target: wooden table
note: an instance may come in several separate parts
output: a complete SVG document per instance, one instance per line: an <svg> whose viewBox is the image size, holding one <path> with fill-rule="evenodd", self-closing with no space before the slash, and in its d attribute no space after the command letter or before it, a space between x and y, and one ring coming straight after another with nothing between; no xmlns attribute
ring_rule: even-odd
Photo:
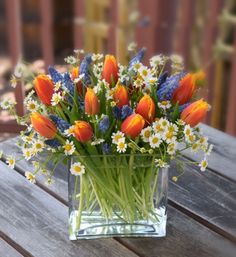
<svg viewBox="0 0 236 257"><path fill-rule="evenodd" d="M15 170L9 169L5 162L5 154L19 153L19 149L14 145L16 138L0 144L0 148L5 152L0 165L0 257L36 256L41 257L72 257L76 256L85 257L97 256L102 257L111 257L115 256L124 257L151 256L182 257L208 256L236 257L236 139L212 128L202 125L203 129L215 147L210 159L209 168L206 172L197 171L195 167L186 166L186 172L177 183L169 180L169 198L167 234L167 238L115 238L95 240L83 240L72 242L68 241L67 224L68 209L67 204L67 193L66 170L60 170L55 177L55 183L49 187L45 185L43 177L39 177L36 185L30 183L22 176L25 172L33 169L25 160L16 164ZM178 172L172 167L169 172L171 177ZM191 156L185 155L189 158L198 158Z"/></svg>

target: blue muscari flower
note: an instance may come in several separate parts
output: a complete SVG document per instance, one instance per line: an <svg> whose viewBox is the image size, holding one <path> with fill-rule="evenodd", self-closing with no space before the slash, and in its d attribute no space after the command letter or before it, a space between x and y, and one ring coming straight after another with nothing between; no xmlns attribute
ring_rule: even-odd
<svg viewBox="0 0 236 257"><path fill-rule="evenodd" d="M115 105L112 109L113 114L116 120L117 119L121 119L121 108L120 108L116 106Z"/></svg>
<svg viewBox="0 0 236 257"><path fill-rule="evenodd" d="M106 114L99 123L99 130L103 133L104 133L109 129L110 123L109 118Z"/></svg>
<svg viewBox="0 0 236 257"><path fill-rule="evenodd" d="M61 118L55 115L50 115L51 120L54 122L58 129L61 133L64 133L65 130L69 129L70 125L70 124Z"/></svg>
<svg viewBox="0 0 236 257"><path fill-rule="evenodd" d="M84 101L79 95L78 97L78 101L80 110L83 111L84 111Z"/></svg>
<svg viewBox="0 0 236 257"><path fill-rule="evenodd" d="M74 85L69 73L67 72L65 73L64 73L62 82L64 87L67 89L68 89L70 95L73 96L74 94Z"/></svg>
<svg viewBox="0 0 236 257"><path fill-rule="evenodd" d="M164 71L159 77L157 83L159 87L159 90L161 88L163 84L166 80L168 76L168 71Z"/></svg>
<svg viewBox="0 0 236 257"><path fill-rule="evenodd" d="M55 83L59 82L63 80L63 75L57 71L54 67L50 66L48 68L49 75L51 76L53 82Z"/></svg>
<svg viewBox="0 0 236 257"><path fill-rule="evenodd" d="M110 145L108 143L104 143L102 146L102 151L104 154L108 154L111 153L112 150Z"/></svg>
<svg viewBox="0 0 236 257"><path fill-rule="evenodd" d="M187 107L192 103L186 103L184 104L179 106L179 111L180 113Z"/></svg>
<svg viewBox="0 0 236 257"><path fill-rule="evenodd" d="M86 86L87 85L91 83L91 81L89 71L89 67L92 61L92 56L91 54L87 54L82 61L80 65L80 74L84 74L84 76L83 80Z"/></svg>
<svg viewBox="0 0 236 257"><path fill-rule="evenodd" d="M141 62L141 61L143 58L146 51L145 47L144 49L143 47L136 55L132 57L128 65L128 69L130 70L135 64Z"/></svg>
<svg viewBox="0 0 236 257"><path fill-rule="evenodd" d="M159 100L159 101L170 100L171 100L174 91L179 85L179 83L180 79L186 74L183 72L176 74L169 77L166 80L162 85L157 91L157 96Z"/></svg>
<svg viewBox="0 0 236 257"><path fill-rule="evenodd" d="M56 148L62 145L60 143L57 139L48 139L50 140L46 140L45 143L49 146L53 148Z"/></svg>
<svg viewBox="0 0 236 257"><path fill-rule="evenodd" d="M129 116L133 113L133 109L129 106L128 105L124 105L122 108L121 113L121 119L124 119Z"/></svg>

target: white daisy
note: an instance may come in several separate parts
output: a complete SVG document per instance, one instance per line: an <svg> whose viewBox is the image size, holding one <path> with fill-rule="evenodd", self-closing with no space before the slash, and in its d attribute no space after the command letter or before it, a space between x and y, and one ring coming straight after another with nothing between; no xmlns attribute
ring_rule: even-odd
<svg viewBox="0 0 236 257"><path fill-rule="evenodd" d="M118 130L115 134L115 132L113 133L111 139L112 137L112 143L115 144L119 144L117 143L121 140L125 141L125 136L123 132L119 131Z"/></svg>
<svg viewBox="0 0 236 257"><path fill-rule="evenodd" d="M164 132L162 137L163 139L164 140L168 143L170 143L177 140L176 139L174 132L172 131L167 130L167 131Z"/></svg>
<svg viewBox="0 0 236 257"><path fill-rule="evenodd" d="M160 65L162 65L160 66L164 65L166 58L162 55L161 54L153 56L150 60L150 63L151 67L155 68Z"/></svg>
<svg viewBox="0 0 236 257"><path fill-rule="evenodd" d="M12 88L16 88L17 84L17 82L18 82L16 77L14 76L12 76L10 80L10 84Z"/></svg>
<svg viewBox="0 0 236 257"><path fill-rule="evenodd" d="M149 125L148 127L147 127L143 129L142 128L141 134L142 140L145 142L149 142L149 139L151 135L152 129Z"/></svg>
<svg viewBox="0 0 236 257"><path fill-rule="evenodd" d="M176 121L176 124L180 126L184 126L185 124L185 122L183 120L179 119Z"/></svg>
<svg viewBox="0 0 236 257"><path fill-rule="evenodd" d="M20 78L24 75L23 74L26 70L26 66L22 63L19 62L15 67L14 71L14 75L16 78Z"/></svg>
<svg viewBox="0 0 236 257"><path fill-rule="evenodd" d="M75 147L73 142L68 140L66 140L64 147L63 145L65 155L72 155L75 151Z"/></svg>
<svg viewBox="0 0 236 257"><path fill-rule="evenodd" d="M163 134L162 133L164 132L164 129L159 122L160 121L155 121L154 123L153 121L152 127L155 133Z"/></svg>
<svg viewBox="0 0 236 257"><path fill-rule="evenodd" d="M132 42L128 45L127 49L130 53L131 52L135 51L137 47L137 43L136 42Z"/></svg>
<svg viewBox="0 0 236 257"><path fill-rule="evenodd" d="M39 105L37 101L33 100L29 100L26 105L27 110L31 111L29 112L34 112L38 110L39 109Z"/></svg>
<svg viewBox="0 0 236 257"><path fill-rule="evenodd" d="M190 136L188 135L192 134L192 127L191 129L190 125L185 125L184 130L184 135L186 136Z"/></svg>
<svg viewBox="0 0 236 257"><path fill-rule="evenodd" d="M33 147L33 150L35 153L42 152L45 146L44 142L40 140L36 140L38 141L33 142L32 149Z"/></svg>
<svg viewBox="0 0 236 257"><path fill-rule="evenodd" d="M151 148L155 148L159 147L160 144L162 140L160 134L155 133L157 134L152 135L149 137L149 141Z"/></svg>
<svg viewBox="0 0 236 257"><path fill-rule="evenodd" d="M170 155L174 155L176 152L177 146L177 142L175 141L171 143L170 143L167 148L167 153Z"/></svg>
<svg viewBox="0 0 236 257"><path fill-rule="evenodd" d="M9 110L13 108L16 104L16 102L10 99L5 99L0 103L0 107L4 110Z"/></svg>
<svg viewBox="0 0 236 257"><path fill-rule="evenodd" d="M60 81L58 82L54 85L54 90L55 92L60 90L62 86L61 82Z"/></svg>
<svg viewBox="0 0 236 257"><path fill-rule="evenodd" d="M75 126L73 125L71 126L67 129L64 131L64 135L68 137L70 136L74 136L75 135L74 132Z"/></svg>
<svg viewBox="0 0 236 257"><path fill-rule="evenodd" d="M139 62L138 62L134 64L132 68L133 68L134 71L138 72L139 70L139 68L140 70L143 65Z"/></svg>
<svg viewBox="0 0 236 257"><path fill-rule="evenodd" d="M60 101L64 99L63 94L62 96L61 92L56 92L52 95L51 102L52 106L56 106Z"/></svg>
<svg viewBox="0 0 236 257"><path fill-rule="evenodd" d="M171 104L170 101L161 101L163 102L158 102L158 107L164 110L166 110L170 108L171 108Z"/></svg>
<svg viewBox="0 0 236 257"><path fill-rule="evenodd" d="M30 160L34 154L32 153L34 153L33 149L29 148L24 148L23 151L23 155L25 159L26 160Z"/></svg>
<svg viewBox="0 0 236 257"><path fill-rule="evenodd" d="M77 163L74 163L71 165L70 172L74 175L76 176L81 175L85 173L85 169L84 165L83 165L79 162L75 162Z"/></svg>
<svg viewBox="0 0 236 257"><path fill-rule="evenodd" d="M25 176L28 181L29 179L29 182L34 184L35 183L36 183L35 175L33 173L29 172L25 172Z"/></svg>
<svg viewBox="0 0 236 257"><path fill-rule="evenodd" d="M200 145L196 142L197 143L193 143L191 146L191 152L197 152L199 149Z"/></svg>
<svg viewBox="0 0 236 257"><path fill-rule="evenodd" d="M158 122L159 122L160 126L164 129L165 129L169 126L170 122L166 119L164 118L160 118Z"/></svg>
<svg viewBox="0 0 236 257"><path fill-rule="evenodd" d="M15 163L15 158L12 156L8 156L6 160L7 165L11 168L14 169Z"/></svg>
<svg viewBox="0 0 236 257"><path fill-rule="evenodd" d="M157 167L164 168L168 168L169 167L168 163L164 161L161 159L155 159L155 163Z"/></svg>
<svg viewBox="0 0 236 257"><path fill-rule="evenodd" d="M144 82L142 79L138 78L133 82L133 86L136 88L141 88Z"/></svg>
<svg viewBox="0 0 236 257"><path fill-rule="evenodd" d="M65 58L64 57L64 61L69 64L73 65L76 64L77 60L74 56L69 56Z"/></svg>
<svg viewBox="0 0 236 257"><path fill-rule="evenodd" d="M210 144L205 152L205 155L210 155L213 149L213 144Z"/></svg>
<svg viewBox="0 0 236 257"><path fill-rule="evenodd" d="M196 141L196 136L192 133L190 134L185 136L186 143L187 142L191 144L194 143L195 139Z"/></svg>
<svg viewBox="0 0 236 257"><path fill-rule="evenodd" d="M208 165L207 159L205 157L201 162L200 164L199 162L199 166L201 171L205 171Z"/></svg>
<svg viewBox="0 0 236 257"><path fill-rule="evenodd" d="M122 138L118 140L117 147L117 152L122 153L124 153L126 151L127 147L127 145L123 139L124 138Z"/></svg>
<svg viewBox="0 0 236 257"><path fill-rule="evenodd" d="M104 56L102 55L104 54L92 54L92 61L94 61L94 62L102 60Z"/></svg>

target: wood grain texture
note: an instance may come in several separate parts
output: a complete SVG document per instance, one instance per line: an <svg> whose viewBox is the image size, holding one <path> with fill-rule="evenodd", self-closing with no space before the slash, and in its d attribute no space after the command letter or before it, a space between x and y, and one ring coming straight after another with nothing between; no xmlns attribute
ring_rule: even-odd
<svg viewBox="0 0 236 257"><path fill-rule="evenodd" d="M0 256L3 257L24 257L12 247L6 242L2 239L0 237Z"/></svg>
<svg viewBox="0 0 236 257"><path fill-rule="evenodd" d="M35 257L53 257L57 256L64 257L75 257L79 256L84 257L117 256L122 257L126 256L135 257L138 256L127 249L114 239L90 240L91 241L82 240L75 242L69 241L67 227L68 211L67 207L38 187L26 181L25 178L13 170L8 168L4 163L0 162L0 200L1 204L0 213L0 230Z"/></svg>

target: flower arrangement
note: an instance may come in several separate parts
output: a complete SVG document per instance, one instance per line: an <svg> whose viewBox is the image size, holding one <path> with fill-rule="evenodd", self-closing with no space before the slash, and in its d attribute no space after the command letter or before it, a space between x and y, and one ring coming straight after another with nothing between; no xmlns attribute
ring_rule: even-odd
<svg viewBox="0 0 236 257"><path fill-rule="evenodd" d="M70 167L70 171L76 178L80 177L80 193L76 194L76 198L80 203L77 215L78 222L76 226L80 227L83 208L90 206L90 213L94 206L99 206L104 217L108 220L113 210L127 222L134 222L138 217L151 219L154 214L152 200L155 188L150 189L150 183L157 179L158 172L151 172L151 168L146 169L142 174L129 173L130 168L140 161L135 156L141 156L143 167L154 167L158 170L167 168L171 160L181 156L184 150L190 148L192 152L202 151L204 156L201 162L197 164L203 172L207 166L207 156L211 153L212 147L196 125L204 119L209 108L208 103L202 99L194 101L192 99L205 77L204 72L190 73L184 72L181 60L175 56L168 57L161 55L153 56L148 67L141 63L145 50L141 49L130 60L127 66L120 65L112 55L88 54L83 57L81 51L75 51L75 55L67 57L68 69L64 72L59 72L53 67L48 67L48 74L38 74L33 81L34 89L27 96L24 102L28 113L23 117L16 117L19 123L26 126L26 130L21 134L20 144L23 150L23 155L26 160L34 159L35 172L26 172L26 178L33 183L38 172L44 172L48 177L48 183L52 181L53 170L47 171L48 160L53 160L55 168L62 161L72 160ZM0 106L14 114L14 104L4 100ZM44 163L35 161L35 157L43 152L47 152L47 157ZM10 167L14 167L15 158L9 155L7 162ZM16 83L20 78L15 76L12 80ZM177 181L178 176L174 176L172 180Z"/></svg>

